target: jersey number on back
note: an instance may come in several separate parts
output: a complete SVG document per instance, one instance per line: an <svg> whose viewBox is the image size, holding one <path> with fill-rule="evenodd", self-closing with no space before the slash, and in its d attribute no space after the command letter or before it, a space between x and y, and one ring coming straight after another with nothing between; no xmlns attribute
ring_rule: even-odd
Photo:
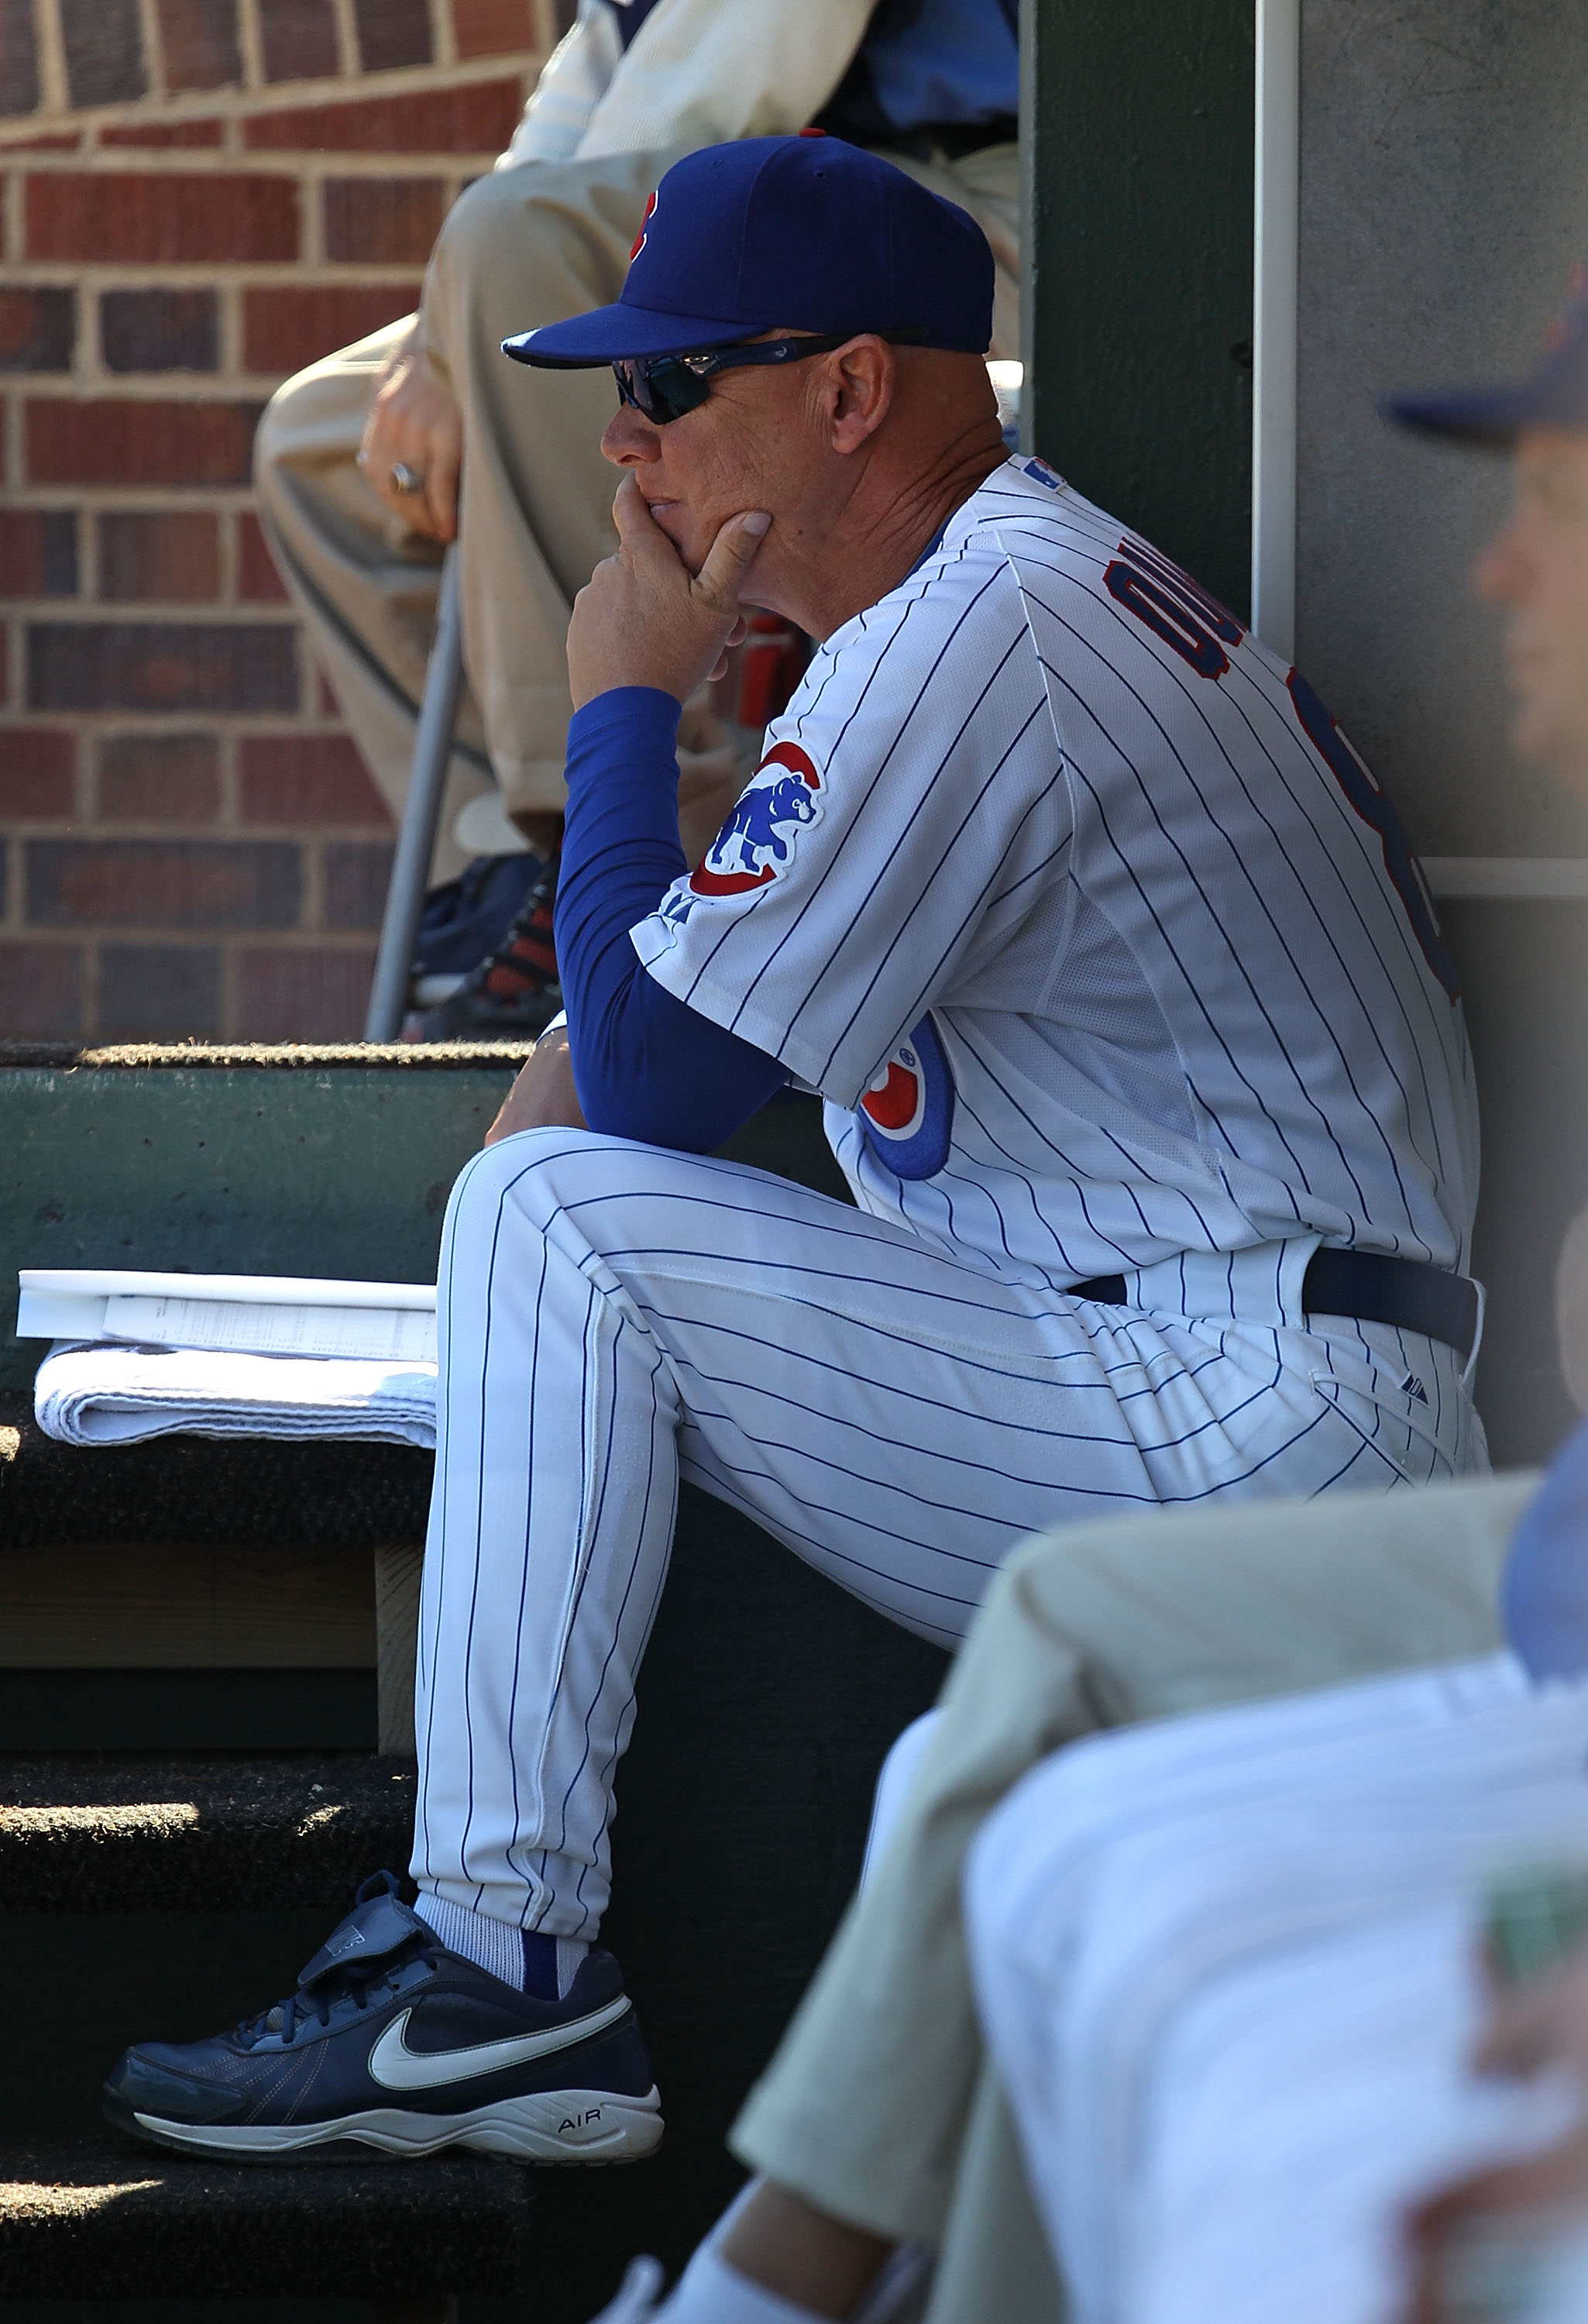
<svg viewBox="0 0 1588 2324"><path fill-rule="evenodd" d="M1386 872L1401 901L1415 936L1428 966L1453 1002L1460 999L1460 977L1443 937L1424 876L1389 798L1305 678L1292 668L1287 682L1301 729L1334 777L1351 808L1380 836ZM1127 538L1103 574L1107 592L1203 677L1217 682L1231 668L1225 647L1241 644L1244 632L1232 615L1193 581L1145 544Z"/></svg>
<svg viewBox="0 0 1588 2324"><path fill-rule="evenodd" d="M1104 572L1104 585L1111 595L1206 679L1218 680L1231 668L1225 648L1241 644L1244 632L1232 614L1180 570L1143 542L1126 538Z"/></svg>
<svg viewBox="0 0 1588 2324"><path fill-rule="evenodd" d="M1380 836L1385 870L1401 901L1417 941L1429 967L1453 1002L1461 999L1459 974L1443 937L1425 878L1390 800L1306 680L1293 668L1286 682L1302 729L1334 776L1353 812Z"/></svg>

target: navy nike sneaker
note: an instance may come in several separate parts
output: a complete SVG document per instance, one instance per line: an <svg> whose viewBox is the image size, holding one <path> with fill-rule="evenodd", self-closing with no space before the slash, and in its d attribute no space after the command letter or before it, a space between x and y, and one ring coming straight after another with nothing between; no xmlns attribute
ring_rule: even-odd
<svg viewBox="0 0 1588 2324"><path fill-rule="evenodd" d="M403 2158L457 2145L538 2163L595 2164L637 2160L659 2144L664 2126L644 2044L615 1960L592 1947L565 1999L552 2003L524 1995L444 1947L425 1923L400 1901L394 1876L382 1872L358 1888L355 1908L301 1972L293 1996L228 2034L189 2044L143 2043L128 2050L104 2086L105 2115L115 2127L150 2144L220 2159L272 2161L348 2156L365 2148Z"/></svg>

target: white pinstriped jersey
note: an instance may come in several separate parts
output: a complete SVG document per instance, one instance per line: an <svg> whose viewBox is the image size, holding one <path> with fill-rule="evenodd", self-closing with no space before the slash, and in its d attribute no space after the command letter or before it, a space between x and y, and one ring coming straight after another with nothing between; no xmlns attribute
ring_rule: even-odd
<svg viewBox="0 0 1588 2324"><path fill-rule="evenodd" d="M906 581L827 640L768 740L769 755L706 858L632 933L641 961L675 997L779 1058L826 1098L827 1134L862 1205L972 1260L1066 1284L1193 1252L1227 1253L1307 1235L1449 1266L1465 1265L1479 1164L1473 1080L1454 973L1417 866L1385 797L1310 689L1164 558L1034 460L995 470Z"/></svg>

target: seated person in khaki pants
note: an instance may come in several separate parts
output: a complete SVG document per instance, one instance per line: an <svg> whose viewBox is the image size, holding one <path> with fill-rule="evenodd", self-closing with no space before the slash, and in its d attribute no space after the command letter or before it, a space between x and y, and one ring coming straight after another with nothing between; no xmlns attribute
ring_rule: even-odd
<svg viewBox="0 0 1588 2324"><path fill-rule="evenodd" d="M1065 2310L1003 2097L983 2052L966 1964L959 1895L965 1857L983 1821L1020 1775L1061 1745L1103 1727L1335 1683L1370 1673L1479 1655L1497 1644L1496 1591L1507 1542L1532 1480L1510 1478L1225 1513L1182 1510L1063 1529L1027 1545L999 1576L946 1685L939 1720L891 1832L772 2062L736 2123L729 2144L761 2178L706 2243L660 2312L668 2324L786 2324L871 2314L867 2295L897 2244L925 2243L936 2255L927 2324L1056 2324ZM639 2324L655 2279L637 2266L609 2324Z"/></svg>
<svg viewBox="0 0 1588 2324"><path fill-rule="evenodd" d="M679 154L724 140L794 131L819 115L837 134L877 149L974 216L992 244L998 269L992 355L1019 356L1015 0L582 0L575 27L550 60L508 152L452 208L429 265L420 311L306 369L276 392L259 429L255 478L268 537L318 660L394 816L402 814L445 544L461 531L463 628L466 674L434 876L450 881L469 856L498 854L521 844L502 810L542 857L557 846L569 702L564 644L574 595L614 546L611 475L598 447L614 397L606 374L513 371L499 353L504 337L615 299L651 191ZM743 782L701 696L685 721L681 811L686 851L697 861ZM529 944L470 1019L539 1029L548 951ZM457 839L453 817L473 806Z"/></svg>

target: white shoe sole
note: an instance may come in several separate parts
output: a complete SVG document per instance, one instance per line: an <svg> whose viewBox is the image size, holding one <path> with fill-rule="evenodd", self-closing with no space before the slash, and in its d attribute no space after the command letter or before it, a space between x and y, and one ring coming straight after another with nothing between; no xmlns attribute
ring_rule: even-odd
<svg viewBox="0 0 1588 2324"><path fill-rule="evenodd" d="M463 2114L438 2116L380 2108L319 2124L193 2126L140 2112L134 2117L146 2135L169 2147L222 2159L274 2160L355 2144L396 2158L418 2158L454 2146L545 2164L595 2165L635 2161L655 2150L664 2134L658 2089L638 2098L599 2091L566 2090L505 2099Z"/></svg>

